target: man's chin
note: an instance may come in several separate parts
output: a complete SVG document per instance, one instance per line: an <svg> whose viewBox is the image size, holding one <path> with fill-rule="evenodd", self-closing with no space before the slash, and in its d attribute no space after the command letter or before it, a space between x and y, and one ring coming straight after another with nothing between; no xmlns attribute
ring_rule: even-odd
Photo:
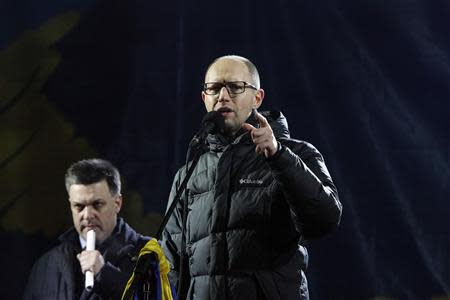
<svg viewBox="0 0 450 300"><path fill-rule="evenodd" d="M238 132L241 128L241 125L237 124L234 120L225 120L224 134L228 136L231 136Z"/></svg>

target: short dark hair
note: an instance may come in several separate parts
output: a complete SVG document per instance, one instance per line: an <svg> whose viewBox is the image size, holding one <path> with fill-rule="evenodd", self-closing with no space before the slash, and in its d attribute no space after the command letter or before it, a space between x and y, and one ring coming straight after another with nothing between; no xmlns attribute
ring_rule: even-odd
<svg viewBox="0 0 450 300"><path fill-rule="evenodd" d="M75 184L79 184L86 185L93 184L101 181L106 180L110 192L113 196L120 194L121 188L120 174L117 169L114 165L108 161L101 159L96 158L92 159L87 159L78 161L72 164L67 171L65 177L65 185L68 192L71 185Z"/></svg>
<svg viewBox="0 0 450 300"><path fill-rule="evenodd" d="M254 82L252 82L259 90L260 86L260 78L259 73L255 65L248 59L244 57L237 55L231 54L233 55L225 55L217 58L213 60L213 62L209 64L206 70L205 75L206 77L206 75L213 64L222 59L233 59L241 62L245 64Z"/></svg>

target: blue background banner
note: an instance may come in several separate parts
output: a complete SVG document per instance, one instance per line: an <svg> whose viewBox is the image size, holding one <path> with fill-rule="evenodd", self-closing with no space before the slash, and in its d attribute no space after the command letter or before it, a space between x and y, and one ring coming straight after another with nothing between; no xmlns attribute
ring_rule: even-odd
<svg viewBox="0 0 450 300"><path fill-rule="evenodd" d="M266 94L262 109L278 109L286 115L293 137L311 142L322 152L339 191L344 210L341 227L329 237L309 243L310 259L308 277L312 299L450 299L450 293L450 2L442 0L380 1L361 0L289 1L230 1L224 2L171 0L163 2L130 0L26 1L1 0L0 5L0 248L0 299L20 299L33 261L56 243L55 239L72 223L62 176L72 161L97 155L111 160L121 171L125 185L123 216L141 233L154 234L164 212L173 175L183 163L188 142L200 126L200 121L205 112L200 95L205 69L214 58L227 54L238 54L250 58L259 69Z"/></svg>

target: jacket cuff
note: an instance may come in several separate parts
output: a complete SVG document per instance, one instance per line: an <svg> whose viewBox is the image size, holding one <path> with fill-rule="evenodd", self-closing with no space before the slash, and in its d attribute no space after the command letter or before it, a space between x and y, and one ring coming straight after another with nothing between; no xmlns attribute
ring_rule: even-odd
<svg viewBox="0 0 450 300"><path fill-rule="evenodd" d="M278 140L277 143L277 150L275 154L267 158L266 159L267 162L271 162L277 160L277 158L281 156L282 152L286 151L285 150L285 147L281 145L281 144Z"/></svg>

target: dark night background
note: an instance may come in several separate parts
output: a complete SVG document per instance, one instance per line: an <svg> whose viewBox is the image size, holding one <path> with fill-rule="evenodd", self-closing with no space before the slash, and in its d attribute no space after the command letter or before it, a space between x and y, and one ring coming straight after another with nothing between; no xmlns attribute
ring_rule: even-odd
<svg viewBox="0 0 450 300"><path fill-rule="evenodd" d="M216 56L236 54L250 58L258 67L266 94L262 109L279 109L287 118L292 136L312 143L321 151L339 191L344 210L341 225L332 235L309 243L310 263L307 275L312 299L450 299L450 101L450 2L442 0L416 0L234 1L218 2L198 0L189 1L87 0L60 1L0 0L0 252L0 299L20 299L32 263L45 251L55 244L55 238L71 223L63 182L63 174L71 162L85 157L102 156L117 165L129 190L127 220L147 235L155 232L159 216L164 211L173 175L183 163L188 142L198 128L205 112L200 95L205 68Z"/></svg>

